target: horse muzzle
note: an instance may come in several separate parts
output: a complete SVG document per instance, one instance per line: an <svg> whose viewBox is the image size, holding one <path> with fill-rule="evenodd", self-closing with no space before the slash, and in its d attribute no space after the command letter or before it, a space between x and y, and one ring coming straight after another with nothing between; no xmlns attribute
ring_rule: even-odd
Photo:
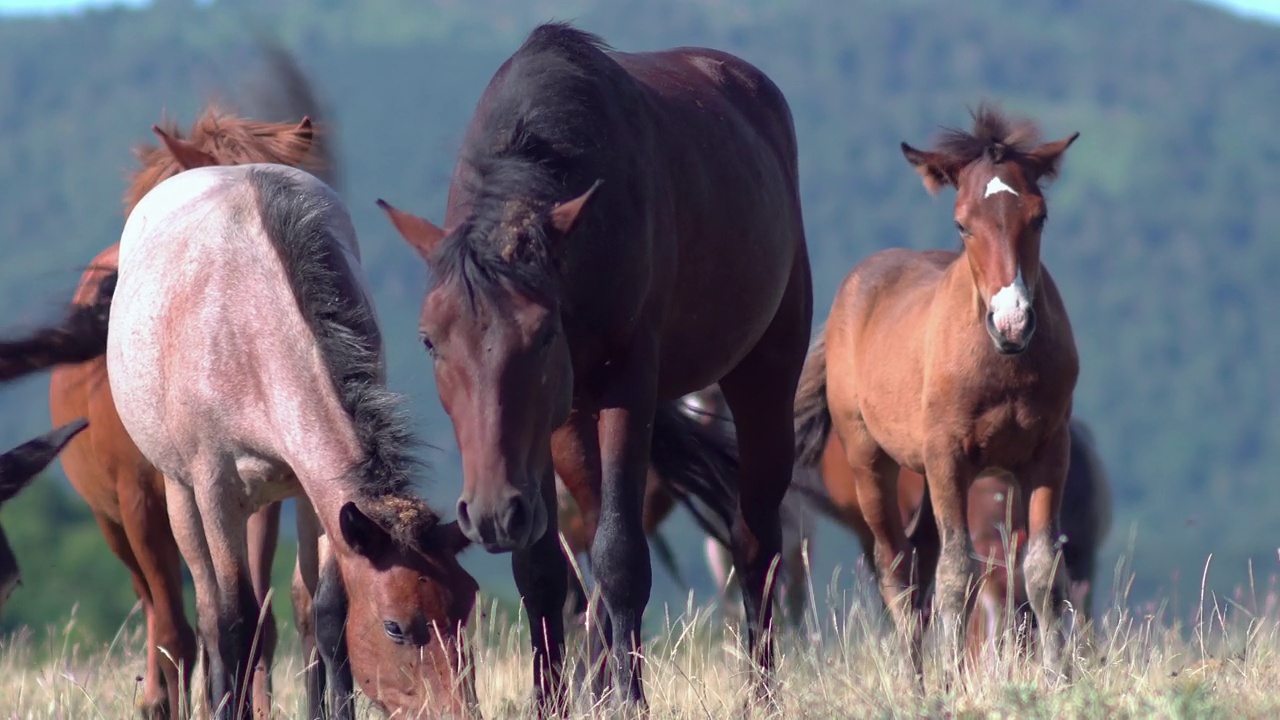
<svg viewBox="0 0 1280 720"><path fill-rule="evenodd" d="M989 311L986 316L986 328L998 352L1004 355L1020 355L1028 348L1037 326L1036 312L1028 306L1014 313L1000 314Z"/></svg>

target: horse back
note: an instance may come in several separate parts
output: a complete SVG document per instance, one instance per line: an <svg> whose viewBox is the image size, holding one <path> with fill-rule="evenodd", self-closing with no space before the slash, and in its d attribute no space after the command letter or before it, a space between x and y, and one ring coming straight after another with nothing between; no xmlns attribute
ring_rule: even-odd
<svg viewBox="0 0 1280 720"><path fill-rule="evenodd" d="M649 113L651 167L663 169L655 176L650 217L660 219L651 238L653 270L650 293L665 300L667 311L662 334L664 353L662 385L667 396L694 390L718 379L756 343L783 307L788 293L807 286L808 265L799 195L796 137L790 109L781 91L762 71L734 55L712 49L687 47L648 53L614 54L615 59L643 88ZM706 367L696 368L685 360L696 357L708 358Z"/></svg>
<svg viewBox="0 0 1280 720"><path fill-rule="evenodd" d="M332 379L295 294L300 268L286 263L269 226L273 202L313 202L331 209L325 223L333 228L324 256L354 279L352 244L336 240L343 233L355 237L344 209L331 189L305 172L279 165L243 165L201 168L181 173L155 187L131 213L121 240L120 277L112 305L107 360L111 386L124 425L146 457L168 476L187 477L193 456L205 463L257 462L261 474L277 474L289 460L306 454L308 428L323 427L340 438L350 421L337 398ZM291 199L265 199L253 172L282 177L293 183Z"/></svg>

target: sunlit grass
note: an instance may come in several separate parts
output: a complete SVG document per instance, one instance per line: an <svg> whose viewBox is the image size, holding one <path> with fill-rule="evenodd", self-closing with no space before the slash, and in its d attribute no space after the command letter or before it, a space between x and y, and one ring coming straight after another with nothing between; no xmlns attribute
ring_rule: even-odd
<svg viewBox="0 0 1280 720"><path fill-rule="evenodd" d="M1047 680L1035 661L1017 657L1011 648L999 647L947 692L939 690L940 662L932 653L926 672L927 695L919 695L901 645L864 594L838 597L830 590L813 593L837 609L810 614L804 633L788 627L778 642L777 710L755 705L756 717L803 718L860 717L1079 717L1244 718L1280 716L1280 621L1272 592L1256 598L1251 590L1226 601L1206 596L1194 618L1185 623L1169 617L1161 605L1128 611L1119 596L1099 619L1092 643L1073 643L1073 682ZM124 633L107 646L76 645L73 621L41 632L25 631L5 640L0 650L0 718L121 718L133 715L145 658L141 630ZM653 607L650 611L663 620L645 645L645 687L653 718L718 718L736 716L749 700L749 677L738 625L712 606L690 604L685 607ZM482 712L486 718L530 717L531 653L523 620L483 600L470 631ZM289 634L284 635L273 676L278 716L304 718L303 659ZM591 716L589 695L582 687L583 628L573 628L567 675L573 679L574 716ZM377 717L362 701L360 717Z"/></svg>

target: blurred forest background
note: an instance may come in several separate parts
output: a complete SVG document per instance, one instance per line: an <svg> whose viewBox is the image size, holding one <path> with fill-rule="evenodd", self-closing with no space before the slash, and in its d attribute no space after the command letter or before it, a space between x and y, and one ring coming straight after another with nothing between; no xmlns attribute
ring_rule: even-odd
<svg viewBox="0 0 1280 720"><path fill-rule="evenodd" d="M968 126L967 109L984 98L1038 118L1048 139L1081 131L1049 196L1051 216L1042 255L1066 298L1083 360L1075 413L1092 424L1114 483L1117 515L1103 567L1121 567L1121 590L1135 573L1129 603L1167 603L1182 619L1195 610L1204 563L1212 553L1208 589L1230 597L1254 575L1261 591L1280 570L1273 530L1280 515L1279 321L1269 318L1280 298L1280 28L1182 0L971 0L967 2L798 0L366 0L357 4L332 0L159 0L142 10L99 10L74 17L0 20L0 327L12 332L55 317L89 259L120 236L123 182L135 143L153 140L148 128L166 114L187 127L211 93L233 96L254 70L254 33L271 33L298 54L338 127L343 191L351 206L388 345L391 385L411 398L434 472L422 490L450 514L461 483L452 431L438 404L426 356L416 340L416 315L426 271L372 204L377 196L439 221L461 132L491 74L539 20L572 19L624 51L702 44L738 53L770 74L790 99L799 135L805 213L816 281L816 322L823 321L838 282L856 262L882 247L954 247L950 193L930 198L899 153L900 140L925 145L940 126ZM64 624L73 612L86 638L110 640L135 601L126 574L56 466L0 515L25 572L0 631ZM47 376L0 390L0 446L11 446L48 428ZM814 548L816 591L821 600L836 565L844 568L835 585L847 591L857 550L853 538L824 523ZM669 528L700 602L713 597L694 526L681 516ZM490 596L513 600L508 558L471 550L464 558ZM287 621L292 548L287 536L277 559L280 611ZM686 592L656 570L654 601L684 606ZM1112 572L1103 570L1101 598L1113 598Z"/></svg>

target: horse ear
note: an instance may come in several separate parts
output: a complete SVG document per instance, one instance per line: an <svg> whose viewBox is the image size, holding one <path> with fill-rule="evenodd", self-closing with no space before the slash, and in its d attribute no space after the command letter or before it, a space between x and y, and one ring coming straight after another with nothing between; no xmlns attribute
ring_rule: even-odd
<svg viewBox="0 0 1280 720"><path fill-rule="evenodd" d="M550 224L562 237L568 235L576 225L586 204L601 184L602 180L597 179L586 191L574 199L557 204L550 212Z"/></svg>
<svg viewBox="0 0 1280 720"><path fill-rule="evenodd" d="M923 151L914 148L902 141L901 149L904 156L922 178L924 186L931 195L935 195L943 186L956 184L956 180L951 162L947 157L939 153Z"/></svg>
<svg viewBox="0 0 1280 720"><path fill-rule="evenodd" d="M306 144L309 152L315 140L315 129L310 116L304 116L298 125L294 128L293 133L297 139Z"/></svg>
<svg viewBox="0 0 1280 720"><path fill-rule="evenodd" d="M1069 147L1080 136L1078 131L1069 136L1059 140L1046 143L1027 153L1037 179L1051 180L1057 176L1060 168L1062 156Z"/></svg>
<svg viewBox="0 0 1280 720"><path fill-rule="evenodd" d="M442 523L434 526L419 540L422 544L422 550L438 550L451 555L456 555L467 549L471 545L471 541L463 532L456 521Z"/></svg>
<svg viewBox="0 0 1280 720"><path fill-rule="evenodd" d="M348 502L340 509L340 530L344 541L354 552L371 560L383 558L392 546L392 539L388 531L358 508L354 502Z"/></svg>
<svg viewBox="0 0 1280 720"><path fill-rule="evenodd" d="M400 210L381 199L377 199L377 204L387 215L393 225L401 235L418 253L423 259L429 261L435 249L444 237L445 233L442 229L425 219Z"/></svg>
<svg viewBox="0 0 1280 720"><path fill-rule="evenodd" d="M75 436L88 427L88 422L83 418L78 418L35 438L30 440L0 455L0 503L6 502L27 486L38 474L44 470Z"/></svg>
<svg viewBox="0 0 1280 720"><path fill-rule="evenodd" d="M216 159L211 155L198 148L189 141L172 137L158 126L153 125L152 130L160 139L183 171L196 168L217 165Z"/></svg>

